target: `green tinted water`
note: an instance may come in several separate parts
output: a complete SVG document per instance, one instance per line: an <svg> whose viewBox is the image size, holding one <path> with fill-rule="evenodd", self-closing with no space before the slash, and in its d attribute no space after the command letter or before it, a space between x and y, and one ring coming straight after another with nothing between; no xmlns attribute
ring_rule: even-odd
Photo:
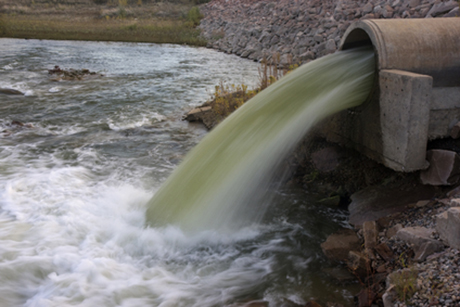
<svg viewBox="0 0 460 307"><path fill-rule="evenodd" d="M270 203L264 196L269 188L274 173L278 164L315 123L334 113L361 104L369 94L373 83L374 65L373 51L367 50L353 50L338 53L319 59L297 69L266 89L249 101L218 126L195 147L156 193L150 202L147 212L147 218L150 225L157 226L172 224L177 225L189 231L212 229L224 231L238 229L261 220Z"/></svg>

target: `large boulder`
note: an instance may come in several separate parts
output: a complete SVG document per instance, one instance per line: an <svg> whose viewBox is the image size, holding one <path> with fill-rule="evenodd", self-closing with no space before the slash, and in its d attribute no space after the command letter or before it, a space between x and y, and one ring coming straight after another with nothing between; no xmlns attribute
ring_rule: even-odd
<svg viewBox="0 0 460 307"><path fill-rule="evenodd" d="M460 249L460 207L453 207L444 212L437 216L436 220L437 226L436 224L436 229L441 239L450 246L457 249Z"/></svg>
<svg viewBox="0 0 460 307"><path fill-rule="evenodd" d="M430 165L428 169L420 172L420 177L423 184L428 185L438 186L447 185L452 185L458 182L460 178L460 156L456 152L447 150L436 149L427 151L427 160L429 161Z"/></svg>
<svg viewBox="0 0 460 307"><path fill-rule="evenodd" d="M431 235L434 233L434 229L415 226L417 227L407 227L402 229L397 232L396 237L401 240L407 243L412 245L415 253L414 260L419 261L423 261L430 255L434 253L443 250L444 246L440 241L433 239Z"/></svg>

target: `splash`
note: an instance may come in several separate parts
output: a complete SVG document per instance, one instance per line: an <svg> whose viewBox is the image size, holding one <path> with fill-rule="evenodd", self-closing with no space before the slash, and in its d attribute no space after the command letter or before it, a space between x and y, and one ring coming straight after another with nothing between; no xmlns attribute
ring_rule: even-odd
<svg viewBox="0 0 460 307"><path fill-rule="evenodd" d="M369 94L373 83L374 65L374 53L370 50L356 49L336 53L309 63L292 72L250 100L219 125L195 147L150 200L147 211L147 223L154 227L170 225L176 225L187 231L195 232L211 229L222 231L231 231L260 221L269 206L269 201L263 198L270 186L270 182L278 165L286 155L316 123L328 116L345 109L357 106L363 102Z"/></svg>

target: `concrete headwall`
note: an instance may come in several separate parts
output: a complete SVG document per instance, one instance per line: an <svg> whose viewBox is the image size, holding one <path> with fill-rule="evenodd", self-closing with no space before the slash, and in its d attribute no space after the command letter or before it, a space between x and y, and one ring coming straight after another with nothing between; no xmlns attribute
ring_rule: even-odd
<svg viewBox="0 0 460 307"><path fill-rule="evenodd" d="M452 0L373 0L369 1L357 0L214 0L202 6L201 11L204 16L200 26L204 37L209 41L208 46L228 53L236 54L242 57L257 60L279 54L282 63L303 63L336 51L344 33L351 23L361 19L454 17L459 15L459 2Z"/></svg>

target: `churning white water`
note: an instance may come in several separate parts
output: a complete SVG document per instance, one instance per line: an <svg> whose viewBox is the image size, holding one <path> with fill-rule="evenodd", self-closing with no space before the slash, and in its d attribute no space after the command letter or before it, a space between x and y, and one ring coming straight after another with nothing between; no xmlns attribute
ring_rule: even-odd
<svg viewBox="0 0 460 307"><path fill-rule="evenodd" d="M264 300L276 307L288 302L301 304L313 298L349 301L352 291L335 285L320 270L326 264L318 244L346 220L342 213L310 201L302 191L285 190L276 193L275 205L263 222L225 235L209 230L190 235L174 225L160 228L145 227L147 203L183 157L206 133L205 129L180 121L183 112L209 97L209 90L222 79L232 83L251 82L257 79L257 64L206 49L166 45L0 39L0 88L14 88L26 94L18 96L0 94L0 306L240 306L252 300ZM55 65L65 68L88 69L102 73L104 77L89 80L52 82L47 71Z"/></svg>

